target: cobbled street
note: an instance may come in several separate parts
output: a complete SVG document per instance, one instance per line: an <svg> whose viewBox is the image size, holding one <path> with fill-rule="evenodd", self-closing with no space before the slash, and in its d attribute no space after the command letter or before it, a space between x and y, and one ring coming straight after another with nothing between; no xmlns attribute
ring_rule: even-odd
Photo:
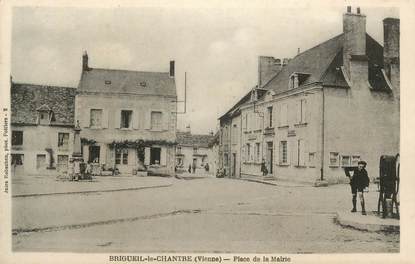
<svg viewBox="0 0 415 264"><path fill-rule="evenodd" d="M276 186L246 181L205 177L196 179L188 179L164 178L171 187L152 188L137 190L60 195L53 195L13 198L13 251L100 252L185 252L288 253L399 252L399 234L395 233L366 232L340 226L333 221L337 211L350 211L350 201L349 185L337 185L318 188L301 185ZM371 191L367 195L367 210L375 210L377 198L376 186L371 186Z"/></svg>

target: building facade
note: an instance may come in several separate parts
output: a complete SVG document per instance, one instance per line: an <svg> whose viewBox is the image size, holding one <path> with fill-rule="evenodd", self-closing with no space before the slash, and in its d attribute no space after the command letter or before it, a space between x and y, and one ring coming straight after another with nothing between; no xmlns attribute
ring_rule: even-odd
<svg viewBox="0 0 415 264"><path fill-rule="evenodd" d="M91 68L88 64L88 55L84 53L82 73L78 88L78 94L75 101L75 120L80 122L81 131L82 149L84 160L93 163L98 163L105 169L115 169L124 174L132 174L142 170L157 174L170 174L174 172L175 160L176 128L176 103L177 99L174 75L174 61L170 61L170 72L147 72Z"/></svg>
<svg viewBox="0 0 415 264"><path fill-rule="evenodd" d="M221 130L225 130L222 120L229 119L228 124L233 122L232 112L240 111L242 126L240 141L241 154L240 167L242 176L262 176L260 168L263 159L266 164L270 175L276 178L283 178L295 181L312 182L323 179L331 183L346 181L343 168L356 165L359 160L365 160L368 164L367 169L371 178L377 177L380 155L396 155L399 151L399 97L400 93L399 72L399 19L390 18L384 19L384 48L366 33L366 17L358 10L354 14L349 7L343 17L343 33L299 54L290 60L280 60L269 57L259 57L259 85L254 89L221 118ZM264 81L261 77L273 75Z"/></svg>
<svg viewBox="0 0 415 264"><path fill-rule="evenodd" d="M207 135L203 135L193 134L192 135L190 131L186 132L177 132L176 160L176 166L178 170L182 171L186 171L194 166L197 172L210 173L214 174L216 166L215 162L214 151L212 148L215 138L213 134Z"/></svg>
<svg viewBox="0 0 415 264"><path fill-rule="evenodd" d="M13 176L34 175L64 175L68 172L69 159L72 153L73 139L74 115L74 107L76 92L75 88L40 85L16 83L11 82L11 141L12 145L11 154L11 170Z"/></svg>

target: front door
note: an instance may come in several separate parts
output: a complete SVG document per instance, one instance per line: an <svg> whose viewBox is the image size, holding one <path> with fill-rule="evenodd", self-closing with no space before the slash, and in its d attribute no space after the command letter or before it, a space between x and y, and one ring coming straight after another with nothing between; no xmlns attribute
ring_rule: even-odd
<svg viewBox="0 0 415 264"><path fill-rule="evenodd" d="M89 155L88 162L91 163L99 163L100 161L100 146L89 146Z"/></svg>
<svg viewBox="0 0 415 264"><path fill-rule="evenodd" d="M267 145L267 165L268 173L272 175L273 173L273 142L268 142Z"/></svg>
<svg viewBox="0 0 415 264"><path fill-rule="evenodd" d="M232 156L232 176L235 177L236 173L236 153L233 153Z"/></svg>

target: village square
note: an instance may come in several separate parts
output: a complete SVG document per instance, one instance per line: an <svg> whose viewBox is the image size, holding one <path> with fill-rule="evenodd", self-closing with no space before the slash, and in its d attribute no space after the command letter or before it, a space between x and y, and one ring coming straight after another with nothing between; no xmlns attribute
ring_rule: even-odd
<svg viewBox="0 0 415 264"><path fill-rule="evenodd" d="M202 132L193 120L203 119L203 104L214 105L215 97L225 97L227 92L206 96L199 108L191 103L197 76L189 69L177 71L183 65L166 54L162 64L141 63L139 68L119 67L100 63L100 54L79 48L77 55L78 81L74 87L27 82L11 73L10 81L11 121L11 146L12 246L13 251L92 252L120 252L313 253L377 253L400 252L399 198L400 88L400 20L396 17L384 17L372 22L382 28L383 39L374 39L366 24L369 19L359 7L345 7L337 16L339 31L329 39L317 39L316 44L280 58L265 54L257 54L256 81L251 85L213 118L202 121L210 126Z"/></svg>

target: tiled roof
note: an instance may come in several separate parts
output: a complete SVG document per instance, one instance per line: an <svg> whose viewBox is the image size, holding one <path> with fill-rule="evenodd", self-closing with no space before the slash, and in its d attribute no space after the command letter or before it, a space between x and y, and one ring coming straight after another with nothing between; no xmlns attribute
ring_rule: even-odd
<svg viewBox="0 0 415 264"><path fill-rule="evenodd" d="M78 89L81 92L119 93L145 95L157 95L176 96L176 91L175 80L169 76L169 73L159 72L148 72L134 71L120 70L104 69L93 68L82 72L81 78Z"/></svg>
<svg viewBox="0 0 415 264"><path fill-rule="evenodd" d="M289 61L289 63L267 84L265 88L274 90L277 94L289 90L289 78L292 73L297 72L309 74L309 77L304 81L303 85L318 82L328 86L348 86L340 69L343 64L343 53L344 34L339 35L320 44L304 52L299 54ZM386 83L382 79L381 68L383 68L383 50L382 46L366 33L366 50L369 68L369 77L372 87L376 90L382 90L386 87Z"/></svg>
<svg viewBox="0 0 415 264"><path fill-rule="evenodd" d="M215 139L215 135L208 135L192 134L188 132L177 132L177 142L179 146L184 146L203 147L208 148L213 140Z"/></svg>
<svg viewBox="0 0 415 264"><path fill-rule="evenodd" d="M54 118L51 123L51 125L65 125L74 126L74 111L76 88L63 87L40 85L28 84L12 83L11 90L11 124L17 124L34 125L37 121L38 110L52 111Z"/></svg>

